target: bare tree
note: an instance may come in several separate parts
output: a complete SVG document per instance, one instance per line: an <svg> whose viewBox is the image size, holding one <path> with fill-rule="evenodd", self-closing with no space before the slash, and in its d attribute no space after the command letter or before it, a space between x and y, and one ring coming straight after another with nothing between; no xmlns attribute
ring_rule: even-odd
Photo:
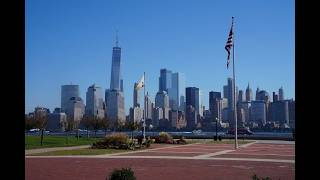
<svg viewBox="0 0 320 180"><path fill-rule="evenodd" d="M107 129L111 127L111 123L109 119L107 117L103 117L105 118L102 118L100 123L102 124L100 125L105 131L105 137L106 135Z"/></svg>
<svg viewBox="0 0 320 180"><path fill-rule="evenodd" d="M110 125L113 130L114 133L117 129L119 125L118 121L112 120L111 122L110 120Z"/></svg>
<svg viewBox="0 0 320 180"><path fill-rule="evenodd" d="M25 130L29 130L33 128L36 128L35 118L32 116L26 116L25 119Z"/></svg>
<svg viewBox="0 0 320 180"><path fill-rule="evenodd" d="M68 137L71 131L73 131L75 126L75 121L71 118L70 117L68 118L67 119L65 126L66 124L65 128L66 136L66 144L68 144Z"/></svg>
<svg viewBox="0 0 320 180"><path fill-rule="evenodd" d="M87 134L87 138L89 138L89 129L91 126L91 124L90 119L91 121L90 117L86 116L84 116L81 121L81 122L84 126L86 128Z"/></svg>
<svg viewBox="0 0 320 180"><path fill-rule="evenodd" d="M97 130L101 127L100 124L101 126L100 120L101 119L96 116L92 116L94 117L90 118L90 122L91 126L93 129L95 133L95 137L96 139L96 134Z"/></svg>
<svg viewBox="0 0 320 180"><path fill-rule="evenodd" d="M35 113L34 117L35 119L35 127L39 128L41 131L41 136L40 143L42 147L43 143L44 132L47 125L48 119L48 114L46 113Z"/></svg>
<svg viewBox="0 0 320 180"><path fill-rule="evenodd" d="M131 138L133 141L133 132L138 129L140 128L140 124L136 122L132 121L126 121L125 126L130 132L131 130Z"/></svg>
<svg viewBox="0 0 320 180"><path fill-rule="evenodd" d="M121 132L122 131L126 128L126 123L121 121L120 119L119 119L115 121L115 126L117 130Z"/></svg>

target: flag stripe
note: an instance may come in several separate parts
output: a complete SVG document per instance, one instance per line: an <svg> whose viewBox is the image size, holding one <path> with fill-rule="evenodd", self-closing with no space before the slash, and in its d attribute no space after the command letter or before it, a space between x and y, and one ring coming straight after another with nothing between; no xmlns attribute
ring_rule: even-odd
<svg viewBox="0 0 320 180"><path fill-rule="evenodd" d="M229 67L230 59L230 51L233 45L233 20L232 23L228 38L227 42L226 43L225 48L228 54L227 59L227 68Z"/></svg>

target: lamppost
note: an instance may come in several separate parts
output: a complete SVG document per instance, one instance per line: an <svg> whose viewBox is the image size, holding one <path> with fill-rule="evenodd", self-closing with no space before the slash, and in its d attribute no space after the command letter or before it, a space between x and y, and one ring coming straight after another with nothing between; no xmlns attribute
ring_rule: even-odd
<svg viewBox="0 0 320 180"><path fill-rule="evenodd" d="M143 141L144 143L146 139L145 136L145 128L146 126L145 119L143 119Z"/></svg>
<svg viewBox="0 0 320 180"><path fill-rule="evenodd" d="M215 120L216 118L216 136L218 139L218 136L217 133L218 135L217 130L218 118L216 116Z"/></svg>

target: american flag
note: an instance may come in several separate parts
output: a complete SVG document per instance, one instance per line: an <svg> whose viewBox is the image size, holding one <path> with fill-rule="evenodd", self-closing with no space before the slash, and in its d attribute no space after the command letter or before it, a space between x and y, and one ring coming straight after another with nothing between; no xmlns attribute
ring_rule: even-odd
<svg viewBox="0 0 320 180"><path fill-rule="evenodd" d="M230 61L230 51L233 45L233 16L232 18L232 23L228 38L227 42L225 46L226 51L228 52L227 63L227 68L228 68Z"/></svg>

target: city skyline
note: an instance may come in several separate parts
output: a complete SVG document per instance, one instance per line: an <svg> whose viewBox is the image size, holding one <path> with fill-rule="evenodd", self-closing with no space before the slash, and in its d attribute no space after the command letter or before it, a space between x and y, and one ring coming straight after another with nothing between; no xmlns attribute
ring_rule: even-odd
<svg viewBox="0 0 320 180"><path fill-rule="evenodd" d="M112 47L115 45L116 29L119 29L119 45L122 49L122 64L123 68L122 75L124 82L125 111L127 115L132 104L133 96L132 87L145 71L146 75L146 88L153 101L158 89L158 80L160 69L164 68L185 74L186 83L185 87L198 87L202 92L205 106L208 110L209 100L208 96L210 91L223 92L223 85L227 84L227 78L231 76L231 71L226 69L226 54L224 47L231 19L231 14L225 14L221 17L210 16L215 27L206 25L210 18L203 15L211 10L201 5L205 12L196 17L203 17L206 21L194 22L198 25L203 25L196 29L189 26L185 21L181 22L181 29L175 26L176 30L162 32L158 38L154 29L143 25L140 30L137 26L131 29L124 24L117 22L113 22L105 16L111 22L105 21L111 28L101 25L103 18L96 20L97 25L91 24L91 33L98 31L100 26L104 28L105 32L99 31L100 38L80 30L72 36L68 30L54 33L56 40L51 37L43 37L48 34L49 28L57 24L46 24L50 18L58 18L58 28L67 28L71 25L61 25L69 20L62 20L60 16L53 16L59 8L65 8L66 17L77 20L78 26L85 27L83 23L71 13L67 13L66 9L71 7L72 3L63 3L56 1L45 17L34 17L45 9L29 9L44 5L40 2L34 6L35 1L31 1L29 6L26 2L26 105L25 112L32 112L37 105L47 107L51 110L60 105L60 86L72 83L79 86L81 99L86 99L85 94L88 87L95 83L104 90L108 89L110 83ZM292 3L292 12L287 10L285 16L276 21L275 17L269 19L266 11L271 10L264 7L265 19L270 25L264 26L254 18L250 19L245 12L235 12L235 31L236 71L236 82L239 89L245 91L249 81L253 93L257 87L266 91L271 95L273 91L278 92L279 87L283 87L285 99L295 99L294 80L294 3ZM170 15L179 20L184 20L181 16L173 13L173 7L178 6L175 1L172 8L168 7ZM163 26L170 16L166 18L160 18L159 9L155 9L155 19L160 20ZM274 27L277 23L277 33L266 33L262 28ZM92 13L85 22L91 20L100 13ZM255 24L254 31L250 31L245 25ZM128 23L132 19L127 16L119 16ZM217 4L204 1L209 6L214 9ZM278 41L265 43L267 38L278 39ZM122 8L118 3L112 2L110 6ZM275 13L280 13L281 3L275 9ZM108 7L104 4L97 11L99 12ZM192 5L186 3L181 6L187 9ZM57 41L71 35L71 37L63 42ZM263 2L252 3L262 8ZM76 4L78 8L85 7L83 3ZM89 41L87 45L77 45L75 44ZM281 25L285 20L293 20L287 24ZM78 9L73 9L74 13L80 15ZM36 34L39 27L45 30ZM134 18L142 17L142 14L136 14ZM150 32L148 33L137 33L141 30ZM156 2L160 9L164 5ZM155 4L145 3L150 6L154 8ZM129 8L130 1L123 9ZM225 4L221 3L224 8L230 8ZM88 38L78 38L84 34ZM45 67L39 70L39 64ZM186 31L178 31L186 27ZM271 52L264 52L264 50L271 50ZM54 47L59 44L63 47ZM150 13L148 9L144 13ZM167 21L172 25L173 21ZM204 30L204 34L198 34ZM259 43L263 43L259 49ZM47 30L44 25L49 26ZM187 13L183 11L183 16ZM41 23L36 25L36 21ZM151 21L147 22L154 25ZM219 29L214 31L212 28ZM205 30L207 28L213 31Z"/></svg>

